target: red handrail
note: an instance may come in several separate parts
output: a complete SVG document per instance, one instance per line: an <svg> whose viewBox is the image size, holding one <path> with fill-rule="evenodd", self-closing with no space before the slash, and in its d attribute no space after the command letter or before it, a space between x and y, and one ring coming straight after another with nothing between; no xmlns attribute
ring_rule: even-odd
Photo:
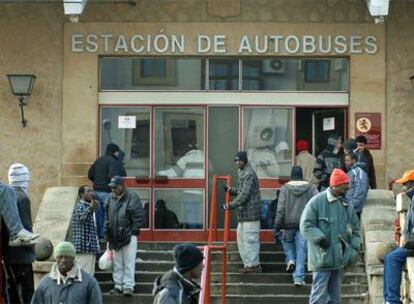
<svg viewBox="0 0 414 304"><path fill-rule="evenodd" d="M211 253L214 251L219 251L223 253L222 262L222 274L221 303L226 304L226 296L227 292L226 288L227 268L227 249L230 230L230 210L225 210L223 244L221 245L214 245L217 241L217 181L226 181L227 186L231 186L231 176L220 176L214 175L213 178L212 190L210 208L211 211L210 216L210 220L208 240L208 244L203 247L204 253L204 268L201 280L201 286L202 288L199 299L199 304L209 304L211 292L210 284L211 280ZM225 198L225 203L227 204L231 201L230 193L227 191Z"/></svg>

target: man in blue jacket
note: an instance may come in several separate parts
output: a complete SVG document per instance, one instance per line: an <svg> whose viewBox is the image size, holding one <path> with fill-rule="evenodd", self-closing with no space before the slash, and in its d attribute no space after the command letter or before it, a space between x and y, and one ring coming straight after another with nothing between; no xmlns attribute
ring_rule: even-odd
<svg viewBox="0 0 414 304"><path fill-rule="evenodd" d="M345 164L348 170L347 173L350 179L350 187L346 195L346 198L349 203L351 203L354 208L359 219L360 219L363 208L366 200L369 187L369 183L367 174L362 168L358 166L358 155L353 153L345 155Z"/></svg>
<svg viewBox="0 0 414 304"><path fill-rule="evenodd" d="M334 169L330 177L330 187L325 191L320 193L312 198L308 203L303 211L300 223L300 230L304 237L308 242L308 267L313 273L313 278L312 287L309 304L339 304L341 287L342 273L344 268L352 265L356 262L360 243L360 237L359 222L357 216L353 207L346 201L345 196L349 188L349 178L347 174L340 169Z"/></svg>

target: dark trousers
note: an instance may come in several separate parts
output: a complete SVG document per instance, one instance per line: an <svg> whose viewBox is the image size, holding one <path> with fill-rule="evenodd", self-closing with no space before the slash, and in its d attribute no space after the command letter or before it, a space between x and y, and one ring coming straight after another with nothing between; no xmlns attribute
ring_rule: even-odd
<svg viewBox="0 0 414 304"><path fill-rule="evenodd" d="M6 293L7 303L14 304L29 304L31 300L34 290L33 273L32 264L10 264L4 263L4 269Z"/></svg>

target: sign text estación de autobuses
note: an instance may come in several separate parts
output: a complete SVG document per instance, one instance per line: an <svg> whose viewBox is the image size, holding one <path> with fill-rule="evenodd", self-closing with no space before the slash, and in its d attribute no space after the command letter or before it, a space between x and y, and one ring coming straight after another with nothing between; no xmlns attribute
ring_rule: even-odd
<svg viewBox="0 0 414 304"><path fill-rule="evenodd" d="M122 34L91 34L72 34L71 39L71 52L105 53L120 53L147 54L151 53L162 54L166 53L179 54L183 54L188 53L190 48L198 54L276 54L280 53L295 54L311 54L315 53L328 54L374 54L378 52L377 38L372 35L363 36L361 35L297 35L293 34L289 35L242 35L237 43L233 45L230 50L228 36L223 34L208 35L202 34L189 38L181 34L159 34L153 35L135 34L130 36Z"/></svg>

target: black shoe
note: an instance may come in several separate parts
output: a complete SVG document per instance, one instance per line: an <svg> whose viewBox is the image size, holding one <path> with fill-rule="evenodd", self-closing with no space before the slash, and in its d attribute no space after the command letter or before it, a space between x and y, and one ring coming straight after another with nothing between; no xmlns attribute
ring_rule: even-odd
<svg viewBox="0 0 414 304"><path fill-rule="evenodd" d="M133 293L133 290L129 288L123 290L123 295L127 297L131 297Z"/></svg>
<svg viewBox="0 0 414 304"><path fill-rule="evenodd" d="M109 290L110 295L111 294L122 294L122 291L118 288L115 287Z"/></svg>

